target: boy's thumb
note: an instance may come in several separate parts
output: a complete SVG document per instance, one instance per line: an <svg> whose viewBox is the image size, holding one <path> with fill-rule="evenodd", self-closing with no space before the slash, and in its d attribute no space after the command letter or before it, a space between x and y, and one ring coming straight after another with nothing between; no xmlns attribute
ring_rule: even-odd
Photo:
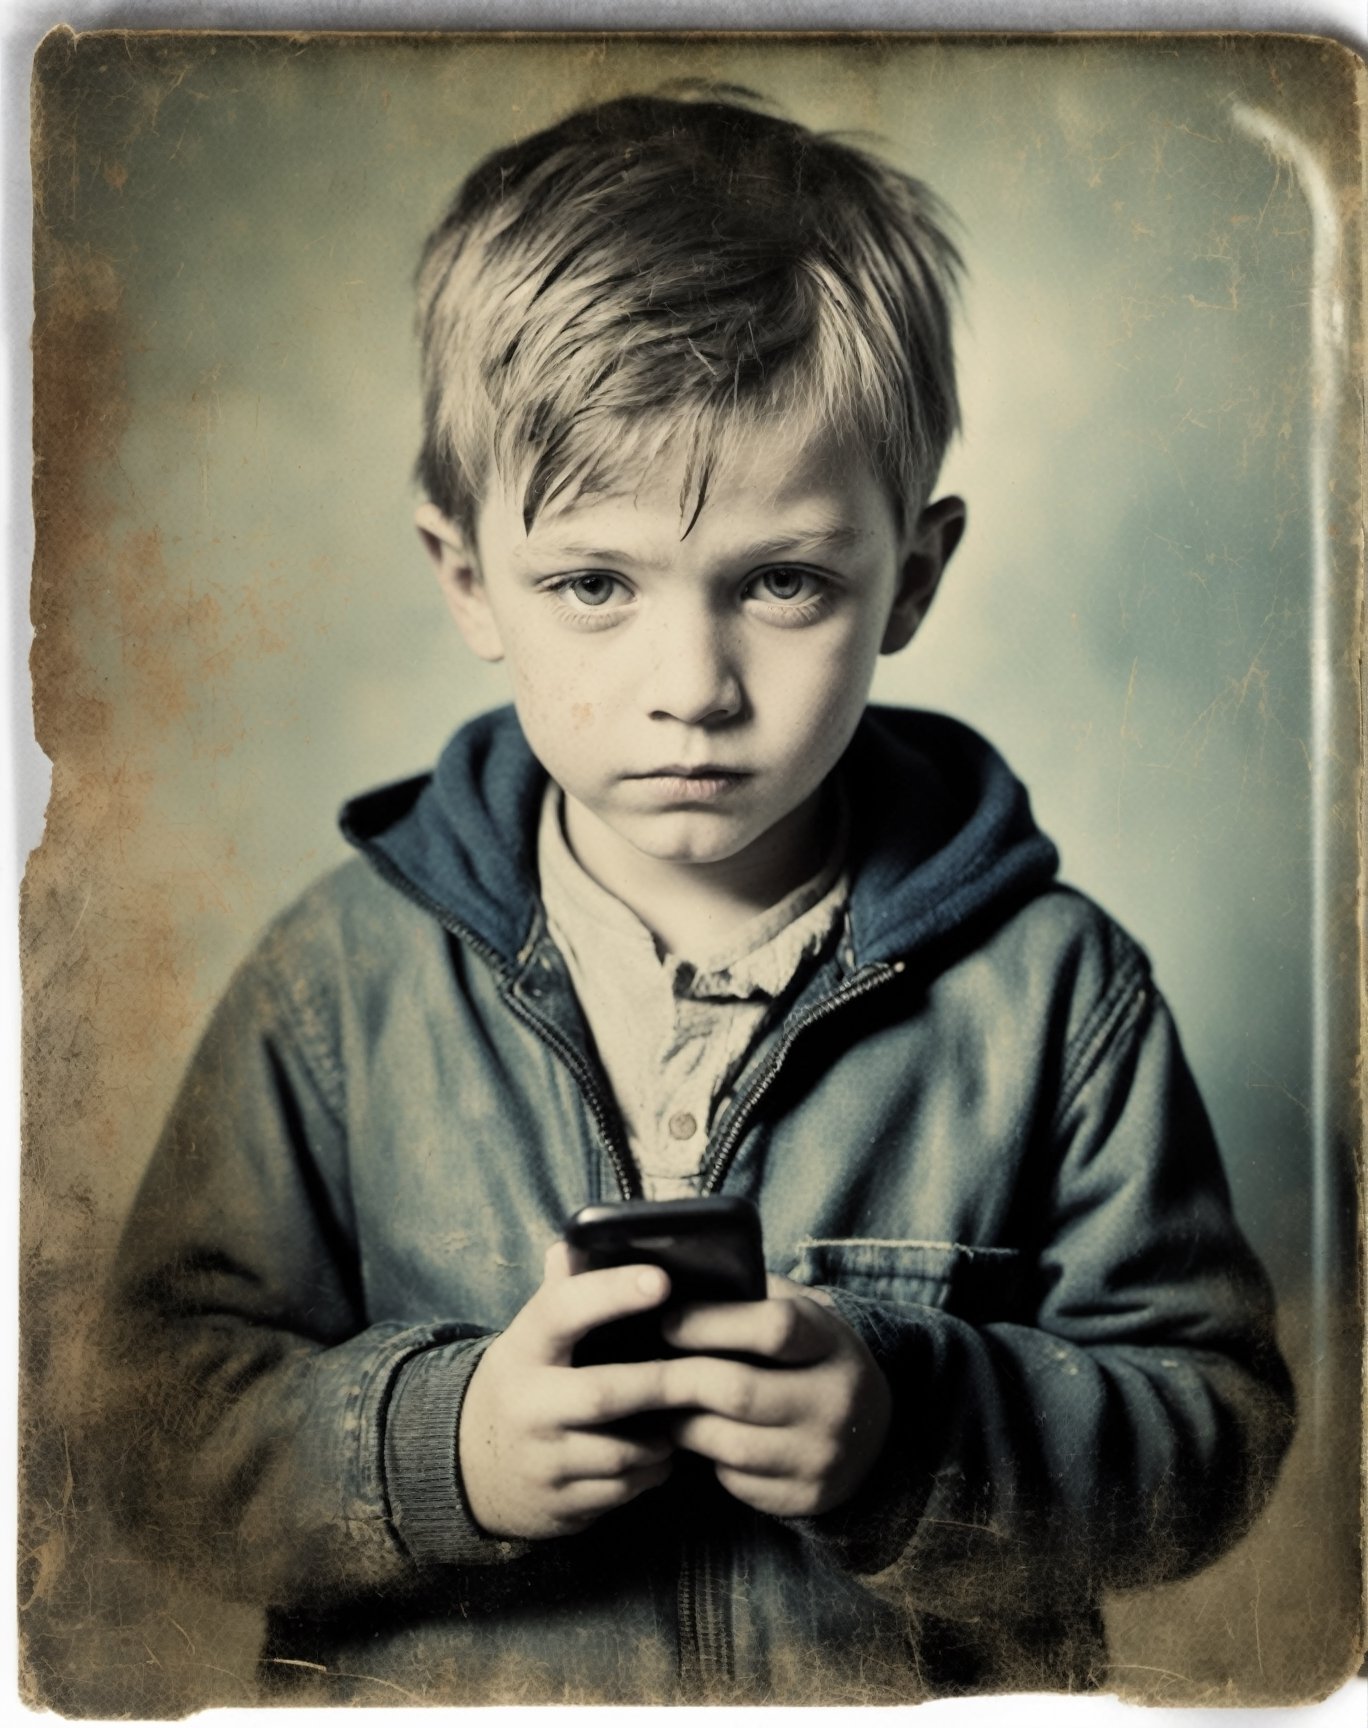
<svg viewBox="0 0 1368 1728"><path fill-rule="evenodd" d="M544 1258L543 1282L554 1282L574 1275L586 1269L583 1254L573 1248L562 1239L557 1239L547 1248Z"/></svg>

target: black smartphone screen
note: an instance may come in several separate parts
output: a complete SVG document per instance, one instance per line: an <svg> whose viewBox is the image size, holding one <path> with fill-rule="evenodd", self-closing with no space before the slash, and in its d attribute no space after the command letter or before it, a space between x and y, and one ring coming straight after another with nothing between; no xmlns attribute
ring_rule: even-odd
<svg viewBox="0 0 1368 1728"><path fill-rule="evenodd" d="M587 1270L634 1264L657 1264L671 1275L671 1292L666 1308L701 1302L725 1302L764 1299L766 1282L759 1215L751 1201L733 1196L711 1196L675 1201L630 1201L584 1207L565 1222L564 1240L582 1256ZM669 1352L659 1335L659 1310L602 1325L582 1340L575 1353L576 1364L647 1360Z"/></svg>

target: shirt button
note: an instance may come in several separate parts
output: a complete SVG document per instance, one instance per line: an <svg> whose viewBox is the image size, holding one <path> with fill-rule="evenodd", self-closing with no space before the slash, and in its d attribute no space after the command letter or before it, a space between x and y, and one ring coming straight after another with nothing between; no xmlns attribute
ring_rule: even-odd
<svg viewBox="0 0 1368 1728"><path fill-rule="evenodd" d="M668 1129L671 1137L677 1140L686 1140L693 1136L697 1129L697 1120L691 1112L681 1111L671 1116L668 1123Z"/></svg>

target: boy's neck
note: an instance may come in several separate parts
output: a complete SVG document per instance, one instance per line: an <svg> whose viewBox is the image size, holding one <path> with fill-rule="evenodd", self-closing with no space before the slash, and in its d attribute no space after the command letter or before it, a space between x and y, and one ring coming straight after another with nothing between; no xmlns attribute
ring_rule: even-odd
<svg viewBox="0 0 1368 1728"><path fill-rule="evenodd" d="M571 797L564 797L564 831L569 847L584 871L640 918L667 953L701 957L725 942L732 931L771 907L818 873L827 856L832 829L822 818L827 802L821 790L739 854L713 863L687 863L653 858L637 850Z"/></svg>

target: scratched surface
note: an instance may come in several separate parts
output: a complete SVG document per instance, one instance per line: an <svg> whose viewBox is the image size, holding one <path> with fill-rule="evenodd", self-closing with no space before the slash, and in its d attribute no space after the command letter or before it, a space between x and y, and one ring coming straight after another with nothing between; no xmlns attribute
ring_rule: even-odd
<svg viewBox="0 0 1368 1728"><path fill-rule="evenodd" d="M152 1578L118 1552L91 1497L79 1443L93 1295L161 1116L210 1005L262 921L343 852L332 818L344 795L424 767L459 720L505 696L498 670L475 664L446 630L411 523L418 409L409 294L419 240L475 157L577 104L688 74L761 89L814 128L865 129L957 211L971 274L960 353L967 432L944 476L970 503L970 536L916 645L881 669L875 695L961 714L996 741L1027 783L1066 868L1149 947L1215 1118L1241 1217L1273 1273L1304 1407L1310 1411L1270 1511L1237 1551L1196 1580L1112 1605L1114 1683L1156 1702L1285 1701L1325 1692L1349 1671L1357 1624L1356 1313L1343 1159L1352 1062L1359 449L1348 400L1328 402L1314 361L1314 216L1304 180L1256 136L1259 116L1294 134L1329 189L1349 364L1360 364L1358 86L1343 50L1263 39L1092 42L376 41L97 37L49 39L36 82L37 734L55 766L46 837L26 882L27 1137L24 1192L25 1666L31 1696L68 1713L149 1715L253 1701L254 1618ZM1319 990L1332 1078L1319 1144L1340 1159L1329 1235L1314 1221L1312 1004ZM1317 615L1328 624L1328 733L1315 734L1310 649ZM1312 981L1313 857L1326 862L1326 976ZM1311 581L1318 535L1327 581L1319 603Z"/></svg>

